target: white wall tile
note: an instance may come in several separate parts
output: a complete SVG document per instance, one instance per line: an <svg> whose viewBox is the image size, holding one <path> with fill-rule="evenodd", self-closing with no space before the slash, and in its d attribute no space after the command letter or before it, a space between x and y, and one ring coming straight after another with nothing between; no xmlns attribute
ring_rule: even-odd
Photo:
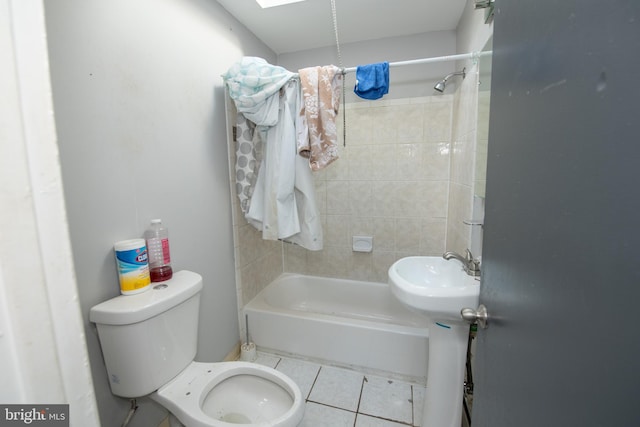
<svg viewBox="0 0 640 427"><path fill-rule="evenodd" d="M347 147L338 146L340 158L323 171L314 174L318 203L324 226L324 251L312 252L286 245L284 249L284 270L324 276L375 280L386 282L388 266L402 255L439 255L447 248L449 240L463 246L465 233L460 219L465 211L461 189L454 187L450 195L450 180L467 183L471 188L474 171L468 166L476 155L471 133L461 134L461 128L470 126L468 118L464 125L459 118L460 96L444 95L347 104ZM238 228L241 246L238 250L244 265L264 258L254 234ZM375 248L372 253L353 253L351 247L352 235L373 235ZM452 124L457 140L451 143ZM244 269L245 276L257 269ZM256 288L242 294L253 295Z"/></svg>
<svg viewBox="0 0 640 427"><path fill-rule="evenodd" d="M400 218L396 220L396 250L407 252L418 253L420 248L421 218Z"/></svg>
<svg viewBox="0 0 640 427"><path fill-rule="evenodd" d="M347 147L339 147L340 159L314 177L320 198L321 215L325 218L325 250L304 258L296 251L285 250L285 271L304 271L326 276L387 281L386 272L390 264L401 254L437 254L446 247L446 220L449 208L449 183L452 157L450 137L453 117L454 95L447 95L363 102L347 105ZM374 252L368 254L351 252L351 239L352 235L372 235L374 239ZM286 261L289 254L294 258L290 262Z"/></svg>

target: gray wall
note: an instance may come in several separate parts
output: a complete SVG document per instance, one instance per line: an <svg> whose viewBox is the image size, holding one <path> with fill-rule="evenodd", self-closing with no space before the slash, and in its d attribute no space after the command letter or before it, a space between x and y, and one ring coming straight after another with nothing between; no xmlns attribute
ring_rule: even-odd
<svg viewBox="0 0 640 427"><path fill-rule="evenodd" d="M486 43L493 34L493 22L485 23L485 9L478 10L474 9L474 0L468 0L458 25L456 43L457 51L461 53L468 52L475 52L483 50Z"/></svg>
<svg viewBox="0 0 640 427"><path fill-rule="evenodd" d="M111 395L95 329L88 321L89 307L120 294L112 249L114 241L141 236L150 219L160 217L169 228L174 270L190 269L204 276L197 361L220 361L235 346L239 337L236 304L223 88L220 76L234 61L244 55L262 56L273 63L276 56L215 2L202 0L140 0L136 1L58 0L45 3L54 101L66 202L81 306L86 325L87 342L102 422L105 426L119 425L124 419L129 402ZM166 412L154 404L144 401L131 427L156 425Z"/></svg>

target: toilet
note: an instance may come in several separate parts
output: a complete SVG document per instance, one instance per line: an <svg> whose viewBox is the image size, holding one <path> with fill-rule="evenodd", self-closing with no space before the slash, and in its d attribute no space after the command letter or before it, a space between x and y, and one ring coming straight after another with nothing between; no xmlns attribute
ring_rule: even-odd
<svg viewBox="0 0 640 427"><path fill-rule="evenodd" d="M133 295L121 295L90 308L90 320L96 325L112 393L123 398L136 398L147 396L163 406L186 427L228 427L232 425L294 427L300 423L304 414L304 402L299 387L288 377L275 369L248 362L230 362L208 363L195 362L200 294L202 287L202 276L185 270L174 273L173 279L153 285L148 291Z"/></svg>

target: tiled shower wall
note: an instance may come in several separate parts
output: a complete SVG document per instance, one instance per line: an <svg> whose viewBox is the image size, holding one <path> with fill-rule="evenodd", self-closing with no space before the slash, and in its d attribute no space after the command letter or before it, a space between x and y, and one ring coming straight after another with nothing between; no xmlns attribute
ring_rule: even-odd
<svg viewBox="0 0 640 427"><path fill-rule="evenodd" d="M233 230L236 288L239 317L244 306L248 302L261 290L283 272L283 242L263 240L260 233L244 219L235 187L235 145L233 141L233 128L236 115L236 111L232 101L227 95L226 101L227 127L229 165ZM240 319L240 325L244 325L244 320Z"/></svg>
<svg viewBox="0 0 640 427"><path fill-rule="evenodd" d="M340 158L323 171L315 174L316 188L324 229L324 251L311 252L290 244L284 244L284 271L315 275L382 282L387 282L387 270L394 261L407 255L441 255L445 247L453 95L446 95L387 101L383 100L346 104L346 147L341 144L339 148ZM373 236L373 251L369 253L352 252L352 236Z"/></svg>
<svg viewBox="0 0 640 427"><path fill-rule="evenodd" d="M474 219L472 210L476 169L477 126L478 80L477 64L467 69L467 74L456 93L453 108L455 118L452 129L452 143L450 183L448 205L448 224L446 244L447 250L452 250L462 254L470 247L471 233L471 226L466 224L462 221Z"/></svg>
<svg viewBox="0 0 640 427"><path fill-rule="evenodd" d="M462 102L457 101L459 90L455 95L449 94L398 100L383 100L346 104L346 147L339 143L340 158L324 170L315 174L317 197L323 223L324 247L323 251L313 252L287 243L263 241L257 231L247 224L242 216L235 191L235 184L231 185L238 301L240 309L282 271L324 276L387 282L387 269L396 260L407 255L441 255L446 249L463 250L456 245L467 247L462 233L448 225L448 214L463 218L468 212L449 204L456 203L466 206L456 194L470 195L459 177L473 177L473 172L462 170L472 164L473 155L464 155L476 130L469 130L476 107L467 113ZM352 236L367 235L373 237L373 251L369 253L352 252ZM230 148L230 171L234 170L235 152ZM458 233L451 241L454 247L449 247L447 233ZM233 106L229 101L228 118L235 117ZM449 191L452 186L461 186L463 191ZM453 136L457 151L451 152ZM342 113L340 113L340 135L342 135ZM452 162L452 156L458 156L457 162ZM231 182L236 182L231 171ZM464 119L465 125L457 124Z"/></svg>

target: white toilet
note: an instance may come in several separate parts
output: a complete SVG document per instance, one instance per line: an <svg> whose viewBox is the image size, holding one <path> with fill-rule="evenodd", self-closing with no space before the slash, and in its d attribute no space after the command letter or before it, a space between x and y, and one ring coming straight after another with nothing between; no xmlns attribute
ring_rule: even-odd
<svg viewBox="0 0 640 427"><path fill-rule="evenodd" d="M299 424L304 414L304 402L299 388L290 378L271 368L247 362L202 363L193 361L196 351L200 292L202 288L202 276L189 271L181 271L174 274L171 280L157 284L147 291L139 294L119 296L95 306L90 311L90 320L96 324L113 395L129 398L149 397L165 407L186 427L227 427L231 425L295 427Z"/></svg>

